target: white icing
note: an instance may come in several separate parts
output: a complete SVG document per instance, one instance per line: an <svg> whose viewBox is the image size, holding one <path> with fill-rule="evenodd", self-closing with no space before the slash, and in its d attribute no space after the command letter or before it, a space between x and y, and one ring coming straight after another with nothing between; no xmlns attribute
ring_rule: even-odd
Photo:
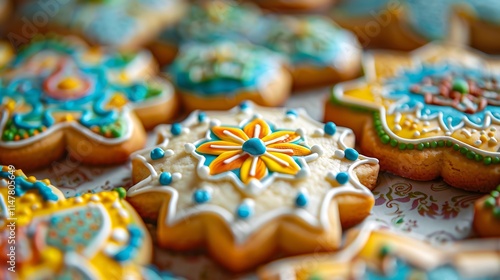
<svg viewBox="0 0 500 280"><path fill-rule="evenodd" d="M335 136L312 137L315 128L322 128L323 124L317 122L308 117L303 110L296 110L299 115L293 123L293 127L308 128L300 130L312 152L310 156L298 158L303 171L295 176L274 175L266 177L261 181L252 179L246 187L232 172L210 175L207 167L203 165L204 157L196 153L196 144L199 139L207 138L207 132L212 125L200 124L197 118L198 112L195 112L182 123L183 127L189 127L191 133L173 137L170 134L170 125L159 126L156 130L163 142L156 146L163 149L170 148L178 155L174 158L167 158L161 161L149 161L147 156L154 147L137 152L132 155L132 159L141 161L151 175L129 189L128 193L130 197L151 192L163 192L169 194L167 214L164 221L157 221L168 227L173 226L190 217L209 212L221 217L233 234L236 244L244 243L250 235L266 224L283 216L296 216L312 228L319 230L328 230L330 215L328 209L333 198L342 194L358 194L366 196L372 196L371 192L359 183L354 170L357 166L364 164L376 164L378 160L361 156L354 162L336 159L333 154L335 150L348 148L344 140L352 135L352 130L338 126ZM239 107L227 112L205 112L211 119L210 124L240 126L248 121L248 117L242 120L238 120ZM264 108L254 105L250 106L258 109L264 119L272 123L276 128L291 129L290 123L285 120L281 109ZM249 195L255 204L254 214L242 222L235 222L235 210ZM330 182L325 179L330 170L348 171L350 179L345 185L333 188ZM158 181L159 171L180 172L185 179L175 183L175 186L161 186ZM192 203L192 194L200 186L211 189L211 201L201 204ZM295 204L298 189L307 192L311 205L303 209L298 209ZM325 150L320 147L330 147ZM217 118L222 122L215 122ZM242 190L247 196L242 195Z"/></svg>
<svg viewBox="0 0 500 280"><path fill-rule="evenodd" d="M120 243L126 243L129 238L129 236L128 231L123 228L117 228L113 230L112 235L111 235L113 240Z"/></svg>

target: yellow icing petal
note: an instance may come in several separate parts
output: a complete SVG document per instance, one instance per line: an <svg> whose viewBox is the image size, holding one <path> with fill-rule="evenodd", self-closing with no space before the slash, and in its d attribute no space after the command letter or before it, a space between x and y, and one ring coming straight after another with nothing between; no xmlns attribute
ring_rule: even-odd
<svg viewBox="0 0 500 280"><path fill-rule="evenodd" d="M246 125L243 129L243 130L248 137L253 138L259 138L261 139L271 134L271 130L268 124L263 120L259 118L257 118L252 121Z"/></svg>
<svg viewBox="0 0 500 280"><path fill-rule="evenodd" d="M259 180L266 176L267 170L266 164L265 164L263 160L260 159L260 157L248 157L244 162L240 170L240 175L241 181L245 184L247 184L250 180L255 178L255 179Z"/></svg>
<svg viewBox="0 0 500 280"><path fill-rule="evenodd" d="M219 138L222 140L241 144L244 141L248 140L249 138L240 128L228 127L221 126L217 126L212 128L212 133L213 133Z"/></svg>
<svg viewBox="0 0 500 280"><path fill-rule="evenodd" d="M278 143L276 144L272 144L267 146L267 151L272 152L282 153L286 154L290 156L306 156L311 154L311 153L310 149L304 146L296 144L288 143Z"/></svg>
<svg viewBox="0 0 500 280"><path fill-rule="evenodd" d="M300 170L300 166L294 161L292 157L282 153L269 152L261 156L261 158L265 163L268 169L274 172L282 173L287 174L293 175L297 174Z"/></svg>
<svg viewBox="0 0 500 280"><path fill-rule="evenodd" d="M293 131L277 131L263 138L262 137L262 141L268 145L278 143L286 143L295 141L299 139L300 137L301 136Z"/></svg>
<svg viewBox="0 0 500 280"><path fill-rule="evenodd" d="M212 175L214 175L233 170L241 167L246 159L249 157L247 154L244 154L240 151L230 151L223 153L219 156L209 165L210 173Z"/></svg>
<svg viewBox="0 0 500 280"><path fill-rule="evenodd" d="M212 142L207 142L199 146L196 150L199 153L214 155L220 155L223 153L230 151L237 151L241 152L241 144L239 144L234 142L222 141L210 141Z"/></svg>

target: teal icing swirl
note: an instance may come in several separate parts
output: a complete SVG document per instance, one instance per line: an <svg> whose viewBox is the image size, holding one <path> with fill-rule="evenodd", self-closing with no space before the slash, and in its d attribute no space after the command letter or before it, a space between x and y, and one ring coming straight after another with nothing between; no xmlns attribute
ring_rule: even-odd
<svg viewBox="0 0 500 280"><path fill-rule="evenodd" d="M258 89L263 78L267 77L282 67L282 61L279 56L264 48L241 42L218 41L210 44L193 44L185 46L179 56L167 70L172 77L174 82L180 89L203 95L208 95L225 94L229 95L234 94L243 89Z"/></svg>

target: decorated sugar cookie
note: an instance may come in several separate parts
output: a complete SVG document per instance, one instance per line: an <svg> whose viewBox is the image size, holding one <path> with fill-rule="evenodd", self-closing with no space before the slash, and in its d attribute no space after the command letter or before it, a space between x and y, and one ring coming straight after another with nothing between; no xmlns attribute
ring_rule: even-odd
<svg viewBox="0 0 500 280"><path fill-rule="evenodd" d="M475 202L475 208L474 219L473 224L475 232L479 235L485 237L500 237L500 186L496 186L498 187L490 193L490 194Z"/></svg>
<svg viewBox="0 0 500 280"><path fill-rule="evenodd" d="M181 18L186 7L186 2L182 0L86 0L70 0L55 4L49 8L47 4L31 0L21 7L19 18L28 19L31 26L27 27L27 23L23 21L14 22L12 28L15 32L8 33L9 39L17 45L22 44L31 37L23 37L29 27L37 33L50 31L65 34L79 35L90 43L97 45L109 46L123 50L135 50L154 39L161 30ZM45 24L39 24L40 20L45 20Z"/></svg>
<svg viewBox="0 0 500 280"><path fill-rule="evenodd" d="M286 56L291 60L292 66L292 70L293 84L295 88L304 88L329 84L353 78L358 75L360 69L361 55L361 48L353 34L335 25L331 20L318 16L285 16L275 18L268 23L266 30L261 43L265 46Z"/></svg>
<svg viewBox="0 0 500 280"><path fill-rule="evenodd" d="M434 40L452 40L456 43L469 43L474 47L484 51L498 53L500 45L497 41L493 39L500 29L500 8L495 0L480 1L472 0L439 0L435 1L415 0L351 0L342 2L334 8L332 17L342 26L354 32L364 46L383 48L391 48L403 50L412 50ZM459 20L466 19L466 24Z"/></svg>
<svg viewBox="0 0 500 280"><path fill-rule="evenodd" d="M336 1L332 0L251 0L263 8L271 10L277 12L303 12L319 10L326 9Z"/></svg>
<svg viewBox="0 0 500 280"><path fill-rule="evenodd" d="M260 30L261 20L262 15L259 9L249 3L244 3L228 0L200 0L190 6L186 15L175 25L170 27L163 31L159 39L153 44L151 48L154 54L162 64L170 63L178 52L180 45L191 42L202 42L209 43L216 40L227 39L249 39Z"/></svg>
<svg viewBox="0 0 500 280"><path fill-rule="evenodd" d="M132 156L134 186L128 190L128 199L144 219L157 220L159 245L163 247L178 250L188 250L205 246L214 259L233 272L252 268L270 258L277 251L289 254L295 254L336 249L339 245L342 229L353 225L364 219L369 213L374 201L369 189L375 186L378 172L377 160L361 155L351 147L354 141L352 132L333 123L321 124L309 118L304 111L259 107L248 101L229 111L196 111L183 122L158 127L159 143L156 147L138 152Z"/></svg>
<svg viewBox="0 0 500 280"><path fill-rule="evenodd" d="M380 279L484 279L497 279L500 274L498 249L499 241L494 239L477 241L476 240L462 241L450 245L434 246L415 238L406 237L374 224L370 223L365 225L360 229L352 230L347 233L346 245L338 252L302 256L276 261L265 266L258 272L261 279L299 280L306 279L367 279L371 280Z"/></svg>
<svg viewBox="0 0 500 280"><path fill-rule="evenodd" d="M2 166L0 173L0 243L2 247L0 279L125 279L143 279L143 265L148 264L151 256L151 240L140 218L124 199L125 189L94 194L86 194L73 198L65 199L60 191L47 180L38 180L32 176L28 177L12 166Z"/></svg>
<svg viewBox="0 0 500 280"><path fill-rule="evenodd" d="M367 154L380 159L382 169L407 178L425 181L441 177L452 186L468 190L487 192L493 190L500 182L500 142L500 92L497 82L500 73L497 59L454 45L431 44L412 53L402 54L387 52L375 52L366 56L364 60L365 78L337 85L330 100L326 104L325 119L334 121L342 125L352 128L359 137L362 151Z"/></svg>
<svg viewBox="0 0 500 280"><path fill-rule="evenodd" d="M171 85L166 81L154 76L154 65L151 55L147 52L131 53L118 53L108 52L103 49L90 48L69 37L37 41L21 51L0 75L0 102L1 106L0 127L1 134L0 147L0 162L4 164L15 164L18 168L31 169L43 167L60 158L66 149L79 162L91 164L108 164L125 162L131 152L141 148L145 142L145 134L143 126L150 128L171 118L177 106Z"/></svg>
<svg viewBox="0 0 500 280"><path fill-rule="evenodd" d="M192 44L184 47L172 65L168 67L168 72L179 92L185 107L190 111L197 109L212 110L230 109L244 100L251 100L261 105L270 106L276 106L284 103L290 93L291 79L289 72L285 68L285 60L279 55L264 48L244 42L218 41L213 43L201 44Z"/></svg>

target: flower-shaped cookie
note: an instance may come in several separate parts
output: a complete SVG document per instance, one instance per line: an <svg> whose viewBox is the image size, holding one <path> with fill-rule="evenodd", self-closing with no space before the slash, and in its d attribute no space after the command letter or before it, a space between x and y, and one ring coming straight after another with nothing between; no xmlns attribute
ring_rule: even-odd
<svg viewBox="0 0 500 280"><path fill-rule="evenodd" d="M265 106L276 106L282 104L290 94L290 76L285 67L285 61L283 57L265 48L245 42L219 41L207 44L191 44L184 47L174 62L169 66L168 71L174 83L179 90L184 104L190 112L195 109L222 109L227 110L237 105L244 100L248 99Z"/></svg>
<svg viewBox="0 0 500 280"><path fill-rule="evenodd" d="M136 49L155 37L163 27L176 21L182 16L186 3L182 0L105 0L69 0L62 3L55 3L50 5L36 1L29 1L20 8L22 17L32 20L36 25L35 32L48 31L65 31L75 35L80 35L93 44L108 46L125 50ZM20 26L27 28L26 22L17 22L16 30ZM24 38L13 34L11 38L22 42ZM45 24L38 24L38 17L45 18Z"/></svg>
<svg viewBox="0 0 500 280"><path fill-rule="evenodd" d="M89 194L67 199L47 180L38 180L32 176L28 177L12 166L0 166L0 243L3 249L0 278L5 279L32 279L40 277L48 279L121 279L125 277L142 278L143 265L148 264L151 256L151 240L140 218L124 199L125 189L94 194Z"/></svg>
<svg viewBox="0 0 500 280"><path fill-rule="evenodd" d="M39 41L22 50L0 75L0 92L1 112L0 127L2 138L0 142L0 163L11 163L26 169L42 167L61 156L66 147L78 161L99 164L107 164L125 161L130 153L143 146L145 134L139 118L147 128L168 120L172 115L176 106L171 85L165 81L149 75L154 71L151 55L146 52L127 54L106 52L102 49L89 48L70 38L63 39L59 38Z"/></svg>
<svg viewBox="0 0 500 280"><path fill-rule="evenodd" d="M282 16L271 19L267 24L259 43L288 57L292 64L292 75L294 79L294 86L299 87L327 84L349 79L355 77L358 73L360 69L361 53L361 49L355 36L350 32L339 27L330 19L317 16Z"/></svg>
<svg viewBox="0 0 500 280"><path fill-rule="evenodd" d="M434 1L414 0L393 1L389 0L355 0L353 1L345 1L335 8L333 18L343 26L352 30L360 37L360 41L364 44L376 46L391 47L407 50L413 49L430 41L447 39L460 40L469 40L475 46L481 46L483 50L491 50L491 45L499 45L487 38L484 31L489 32L489 36L494 36L500 26L500 9L498 3L493 0L480 1L472 0L438 0ZM461 14L473 15L477 19L485 24L478 26L468 38L460 38L466 35L465 26L458 25L457 30L452 27L460 21L451 20ZM481 27L484 29L480 35L474 31L480 31ZM490 26L496 26L495 30ZM456 30L458 34L453 34Z"/></svg>
<svg viewBox="0 0 500 280"><path fill-rule="evenodd" d="M373 198L367 186L374 187L378 169L377 160L362 156L349 146L353 144L353 135L349 129L337 127L332 123L322 124L312 120L302 111L259 107L247 102L230 111L195 112L184 122L158 127L159 145L153 148L138 152L132 157L134 186L128 191L128 199L144 218L157 220L159 244L165 247L182 250L192 249L205 244L213 257L229 269L238 271L253 267L271 256L272 252L278 250L288 253L301 253L334 249L339 245L341 228L355 224L364 218L373 204Z"/></svg>
<svg viewBox="0 0 500 280"><path fill-rule="evenodd" d="M480 191L487 191L496 187L500 182L499 168L500 158L499 148L500 110L500 87L496 84L500 73L498 60L458 46L436 44L427 46L407 55L378 52L367 55L364 60L366 78L341 84L335 87L332 98L327 104L326 118L353 128L356 133L362 134L361 143L364 152L380 159L382 168L399 175L418 180L430 180L440 176L451 185L465 189Z"/></svg>
<svg viewBox="0 0 500 280"><path fill-rule="evenodd" d="M432 245L417 238L404 236L375 223L370 222L357 229L347 232L345 246L337 252L302 256L279 260L264 266L259 272L260 279L272 279L380 279L493 279L499 275L498 263L500 259L498 255L498 240L468 240L442 246Z"/></svg>

